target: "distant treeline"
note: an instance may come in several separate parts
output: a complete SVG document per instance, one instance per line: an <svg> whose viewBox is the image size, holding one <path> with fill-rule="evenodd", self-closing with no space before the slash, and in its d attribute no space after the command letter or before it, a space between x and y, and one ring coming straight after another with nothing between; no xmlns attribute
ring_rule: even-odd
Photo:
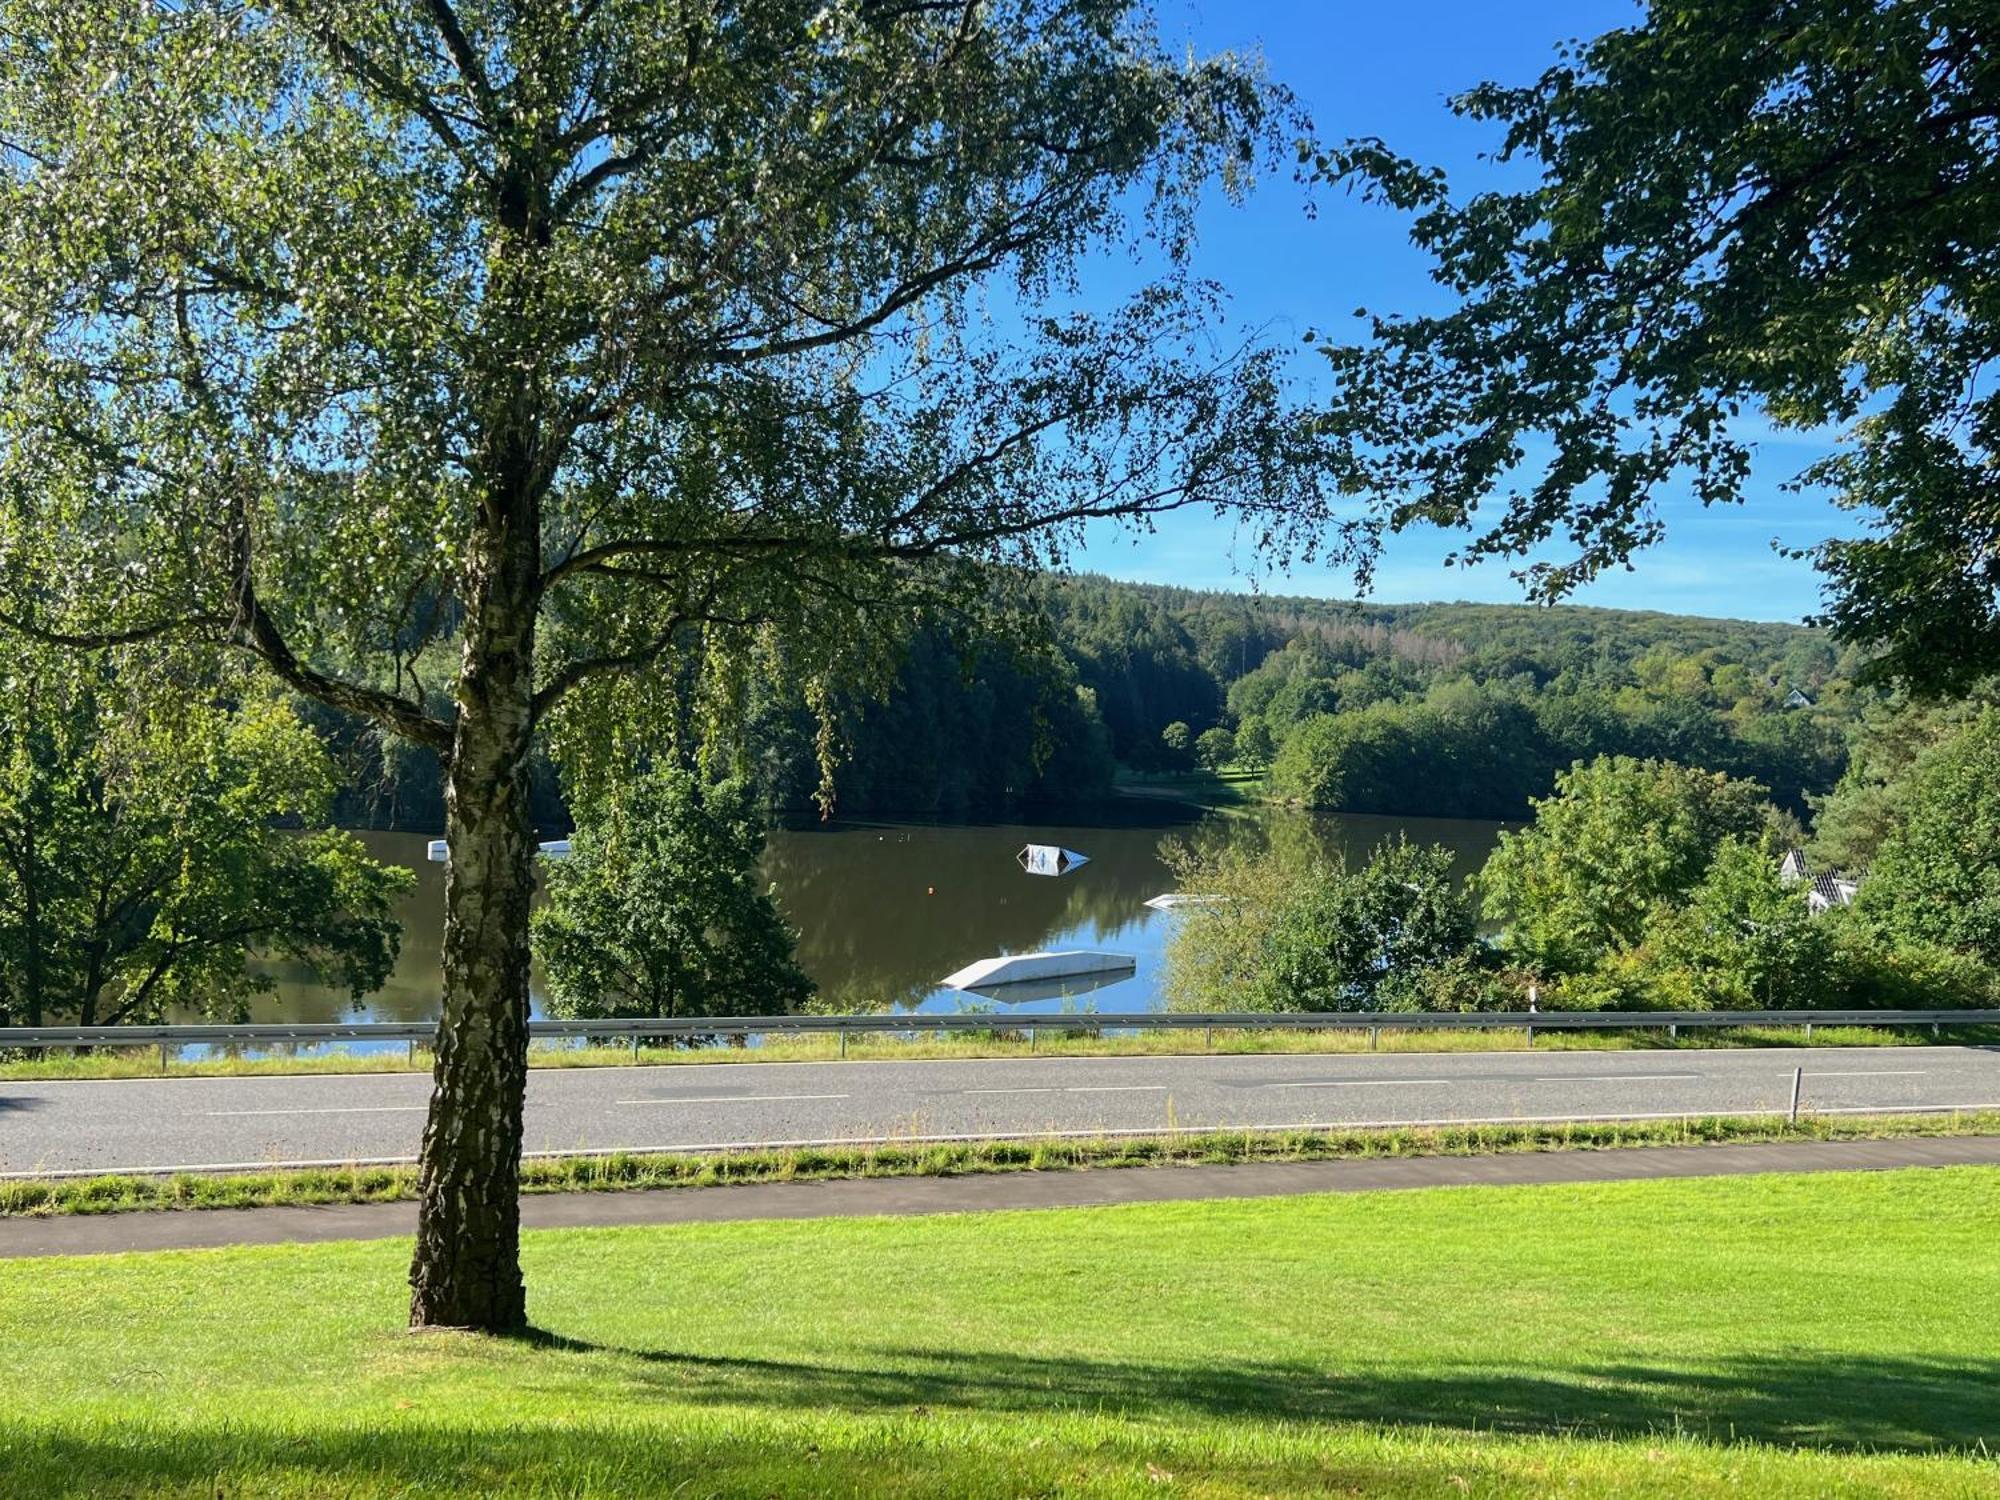
<svg viewBox="0 0 2000 1500"><path fill-rule="evenodd" d="M837 812L970 817L1105 797L1119 765L1149 775L1193 769L1189 754L1162 739L1168 725L1231 729L1251 764L1270 759L1274 794L1304 806L1365 812L1519 818L1566 765L1605 753L1671 759L1758 780L1795 811L1833 786L1846 764L1846 726L1875 695L1855 684L1861 658L1820 631L1786 625L1585 608L1455 604L1385 605L1204 592L1086 577L1046 577L1029 584L1048 633L1043 642L956 638L942 627L918 632L889 693L838 699ZM819 781L814 717L792 683L759 683L744 737L751 774L774 810L809 813ZM442 788L434 759L423 752L384 752L327 722L342 737L353 773L341 810L348 821L417 828L442 825ZM555 775L545 764L535 778L535 814L547 826L565 819Z"/></svg>

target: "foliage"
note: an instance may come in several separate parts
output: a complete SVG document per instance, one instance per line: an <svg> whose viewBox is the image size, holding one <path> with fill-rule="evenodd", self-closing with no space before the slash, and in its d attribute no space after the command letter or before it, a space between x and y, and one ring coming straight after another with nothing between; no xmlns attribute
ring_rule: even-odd
<svg viewBox="0 0 2000 1500"><path fill-rule="evenodd" d="M1901 695L1871 705L1850 729L1848 767L1829 795L1812 799L1813 823L1812 853L1819 864L1855 871L1869 866L1891 833L1907 818L1916 768L1924 756L1995 705L1997 684L1985 683L1961 700L1923 700Z"/></svg>
<svg viewBox="0 0 2000 1500"><path fill-rule="evenodd" d="M890 685L880 696L849 691L834 694L831 707L842 762L832 782L836 808L847 814L888 811L963 818L1042 805L1091 801L1109 795L1114 768L1107 733L1092 690L1079 684L1070 664L1044 643L1039 651L963 621L962 640L935 624L913 632ZM708 734L709 748L723 747L757 783L760 796L774 807L799 812L810 809L822 781L813 709L796 678L777 666L751 692L749 710L740 726Z"/></svg>
<svg viewBox="0 0 2000 1500"><path fill-rule="evenodd" d="M1476 937L1471 897L1454 874L1451 850L1397 839L1378 846L1364 865L1352 870L1288 848L1256 849L1238 840L1202 853L1179 847L1171 855L1181 886L1214 899L1185 909L1169 942L1166 992L1173 1007L1192 1010L1320 1011L1428 1008L1432 982L1455 995L1466 991L1466 965Z"/></svg>
<svg viewBox="0 0 2000 1500"><path fill-rule="evenodd" d="M1197 735L1234 717L1239 759L1256 770L1270 765L1282 738L1313 714L1456 708L1451 719L1423 716L1407 770L1391 770L1367 795L1376 810L1435 814L1443 787L1463 817L1521 818L1563 765L1607 753L1681 759L1765 783L1781 806L1801 812L1841 776L1844 730L1880 710L1874 693L1854 689L1860 656L1830 647L1823 632L1782 625L1570 607L1350 604L1277 596L1210 593L1084 577L1034 578L1017 632L1002 634L979 612L951 612L912 632L881 694L839 688L828 697L840 762L832 787L839 812L978 816L1106 795L1113 756L1138 770L1169 768L1160 729L1179 720ZM776 648L756 657L741 722L703 723L698 674L682 671L645 717L656 725L683 725L692 751L754 778L770 805L799 813L812 808L824 774L808 664ZM342 817L432 829L444 819L442 778L432 755L343 729L337 715L313 720L354 762ZM538 823L565 817L546 756L536 755L530 790ZM1507 708L1506 735L1483 740L1481 699ZM1792 684L1811 690L1812 710L1783 707Z"/></svg>
<svg viewBox="0 0 2000 1500"><path fill-rule="evenodd" d="M413 1322L514 1330L527 1323L515 1228L527 1033L533 844L527 782L538 733L564 732L578 775L615 775L615 719L659 682L691 682L699 728L738 727L758 661L789 659L813 706L823 780L838 756L831 697L842 683L878 686L915 619L973 596L993 565L1054 565L1089 525L1194 505L1248 517L1271 552L1342 550L1325 447L1292 396L1283 351L1228 328L1220 294L1188 266L1199 207L1211 188L1239 193L1302 126L1290 101L1235 58L1187 59L1163 47L1134 0L996 0L980 5L612 0L128 4L126 0L0 0L0 622L56 646L199 640L239 651L296 691L445 757L449 840L440 1046L413 1277ZM1153 252L1161 273L1115 307L1079 309L1080 270L1108 248ZM447 639L448 692L426 679Z"/></svg>
<svg viewBox="0 0 2000 1500"><path fill-rule="evenodd" d="M1276 752L1276 746L1269 723L1261 717L1252 716L1244 721L1237 731L1235 745L1237 753L1251 768L1261 770L1270 764Z"/></svg>
<svg viewBox="0 0 2000 1500"><path fill-rule="evenodd" d="M255 960L287 961L360 997L387 979L401 941L395 902L413 884L409 872L373 862L355 838L325 826L335 784L332 767L316 738L281 700L254 693L239 705L209 701L167 713L123 690L110 662L73 658L6 642L4 672L9 711L0 721L0 1023L101 1025L158 1020L168 1012L243 1020L250 999L274 984ZM169 664L125 654L123 673L146 675Z"/></svg>
<svg viewBox="0 0 2000 1500"><path fill-rule="evenodd" d="M1668 762L1609 757L1578 765L1557 778L1555 794L1537 802L1532 826L1505 833L1479 880L1489 918L1505 923L1504 940L1509 952L1540 972L1553 975L1584 973L1616 949L1637 945L1661 902L1678 902L1702 884L1719 850L1731 839L1754 844L1767 827L1771 813L1762 786Z"/></svg>
<svg viewBox="0 0 2000 1500"><path fill-rule="evenodd" d="M1893 943L1925 943L1971 956L1990 966L2000 966L2000 710L1988 708L1953 735L1920 756L1914 764L1900 818L1881 843L1875 862L1861 886L1856 905L1872 926Z"/></svg>
<svg viewBox="0 0 2000 1500"><path fill-rule="evenodd" d="M1783 884L1768 848L1734 837L1721 843L1699 884L1681 902L1664 907L1654 918L1629 973L1645 1003L1671 1009L1767 1010L1842 1005L1846 998L1837 980L1839 964L1833 931L1809 911L1805 884Z"/></svg>
<svg viewBox="0 0 2000 1500"><path fill-rule="evenodd" d="M1370 141L1307 157L1317 170L1417 214L1412 235L1459 304L1438 315L1372 318L1367 340L1328 348L1337 381L1328 427L1371 473L1382 525L1482 526L1464 556L1522 558L1557 537L1574 543L1574 555L1532 562L1524 573L1535 596L1552 600L1654 540L1663 530L1655 500L1685 491L1706 505L1743 499L1750 463L1747 404L1786 428L1851 425L1843 448L1803 477L1873 517L1868 534L1814 549L1833 589L1829 616L1844 638L1882 648L1881 668L1927 687L1960 688L2000 667L2000 510L1993 502L2000 392L1978 377L2000 352L1993 246L2000 243L2000 75L1989 65L1996 34L1990 0L1836 0L1814 5L1725 5L1706 0L1655 0L1638 23L1571 48L1531 86L1482 85L1452 102L1457 114L1503 127L1502 155L1534 170L1529 185L1452 201L1443 180Z"/></svg>
<svg viewBox="0 0 2000 1500"><path fill-rule="evenodd" d="M793 937L756 873L765 833L748 783L739 779L706 785L692 772L657 765L589 805L575 831L571 856L548 865L545 900L534 915L533 939L549 990L551 1013L561 1016L673 1017L777 1014L797 1009L813 991L793 957Z"/></svg>
<svg viewBox="0 0 2000 1500"><path fill-rule="evenodd" d="M1189 752L1191 741L1191 733L1189 725L1183 721L1175 721L1168 724L1162 729L1160 737L1162 744L1171 752L1177 756L1184 756Z"/></svg>
<svg viewBox="0 0 2000 1500"><path fill-rule="evenodd" d="M1227 729L1219 726L1203 731L1197 739L1194 747L1196 756L1202 766L1212 771L1220 771L1235 760L1237 752L1235 736Z"/></svg>

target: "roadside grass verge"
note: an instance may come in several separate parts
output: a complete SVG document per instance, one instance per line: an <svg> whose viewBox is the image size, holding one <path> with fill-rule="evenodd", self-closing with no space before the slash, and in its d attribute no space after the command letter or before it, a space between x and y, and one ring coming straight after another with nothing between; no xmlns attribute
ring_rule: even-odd
<svg viewBox="0 0 2000 1500"><path fill-rule="evenodd" d="M1480 1052L1527 1051L1525 1032L1397 1030L1393 1017L1385 1017L1372 1046L1367 1030L1182 1030L1108 1036L1090 1029L1088 1016L1079 1016L1075 1026L1030 1037L999 1020L991 1030L932 1036L854 1035L844 1052L832 1033L769 1036L754 1046L655 1046L534 1044L529 1055L532 1067L694 1066L745 1062L920 1061L1031 1056L1160 1056L1211 1053L1221 1055ZM164 1068L154 1044L98 1049L83 1053L0 1054L0 1082L180 1077L430 1072L433 1059L429 1047L360 1051L338 1046L248 1055L170 1056ZM1539 1051L1687 1050L1717 1048L1831 1046L2000 1045L2000 1028L1965 1026L1883 1028L1814 1026L1808 1039L1803 1021L1798 1026L1686 1030L1675 1038L1663 1027L1577 1032L1539 1031L1532 1046Z"/></svg>
<svg viewBox="0 0 2000 1500"><path fill-rule="evenodd" d="M531 1158L522 1164L524 1193L619 1191L844 1179L1492 1154L1703 1144L1927 1138L2000 1134L2000 1111L1879 1116L1698 1118L1617 1122L1270 1131L1223 1131L1115 1137L893 1143L842 1147L804 1147L717 1153L615 1153ZM203 1174L137 1175L0 1180L0 1217L391 1202L416 1198L419 1178L413 1164Z"/></svg>
<svg viewBox="0 0 2000 1500"><path fill-rule="evenodd" d="M1965 1168L1868 1174L1453 1190L1009 1213L528 1233L522 1241L536 1333L514 1340L404 1332L406 1246L372 1242L0 1262L0 1472L21 1496L319 1497L562 1496L1273 1496L1968 1497L2000 1494L1992 1443L2000 1378L1992 1340L2000 1170Z"/></svg>

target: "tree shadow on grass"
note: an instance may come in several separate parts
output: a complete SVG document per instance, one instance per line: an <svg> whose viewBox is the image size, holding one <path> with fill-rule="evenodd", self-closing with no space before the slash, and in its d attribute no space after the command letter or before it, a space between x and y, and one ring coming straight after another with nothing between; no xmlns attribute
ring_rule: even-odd
<svg viewBox="0 0 2000 1500"><path fill-rule="evenodd" d="M865 1364L720 1357L604 1347L541 1333L534 1340L546 1350L619 1355L633 1362L635 1386L668 1400L687 1403L748 1404L867 1413L947 1408L975 1411L1086 1411L1139 1418L1204 1417L1381 1426L1412 1425L1521 1434L1616 1438L1670 1432L1721 1442L1744 1440L1838 1451L1926 1452L1975 1449L2000 1441L2000 1360L1951 1361L1799 1352L1729 1358L1680 1367L1621 1361L1563 1368L1466 1363L1408 1371L1358 1365L1346 1369L1285 1362L1189 1365L915 1348L875 1349Z"/></svg>
<svg viewBox="0 0 2000 1500"><path fill-rule="evenodd" d="M419 1373L394 1411L351 1411L263 1424L253 1404L221 1421L210 1411L82 1428L0 1414L0 1493L58 1497L148 1493L423 1495L509 1493L706 1494L1028 1494L1145 1483L1155 1458L1243 1493L1449 1494L1468 1466L1493 1465L1532 1485L1546 1458L1519 1469L1503 1447L1451 1445L1451 1430L1581 1440L1746 1440L1831 1451L1979 1454L2000 1425L2000 1363L1825 1356L1808 1351L1710 1363L1696 1370L1613 1362L1572 1369L1449 1365L1409 1374L1279 1363L1204 1366L917 1349L872 1350L858 1363L700 1356L607 1347L543 1333L520 1345L486 1341L461 1350L509 1366L513 1419L454 1420L449 1378L432 1388ZM1411 1452L1358 1454L1285 1423L1420 1427L1425 1441ZM973 1440L962 1426L927 1430L957 1412L1025 1420ZM1083 1437L1050 1423L1059 1414L1093 1418ZM1243 1439L1217 1448L1205 1416ZM1306 1441L1262 1447L1260 1430ZM1675 1470L1647 1467L1670 1493Z"/></svg>

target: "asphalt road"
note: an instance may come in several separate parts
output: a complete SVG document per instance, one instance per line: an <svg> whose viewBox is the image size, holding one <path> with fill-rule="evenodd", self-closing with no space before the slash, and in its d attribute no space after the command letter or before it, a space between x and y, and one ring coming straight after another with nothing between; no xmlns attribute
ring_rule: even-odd
<svg viewBox="0 0 2000 1500"><path fill-rule="evenodd" d="M1804 1068L1803 1107L1821 1113L2000 1107L2000 1048L1920 1047L1640 1052L1042 1058L946 1061L736 1064L535 1070L529 1088L525 1145L530 1152L667 1149L1311 1125L1580 1120L1762 1112L1788 1106L1794 1068ZM430 1084L427 1076L389 1074L0 1083L0 1175L351 1163L409 1159L419 1143Z"/></svg>

